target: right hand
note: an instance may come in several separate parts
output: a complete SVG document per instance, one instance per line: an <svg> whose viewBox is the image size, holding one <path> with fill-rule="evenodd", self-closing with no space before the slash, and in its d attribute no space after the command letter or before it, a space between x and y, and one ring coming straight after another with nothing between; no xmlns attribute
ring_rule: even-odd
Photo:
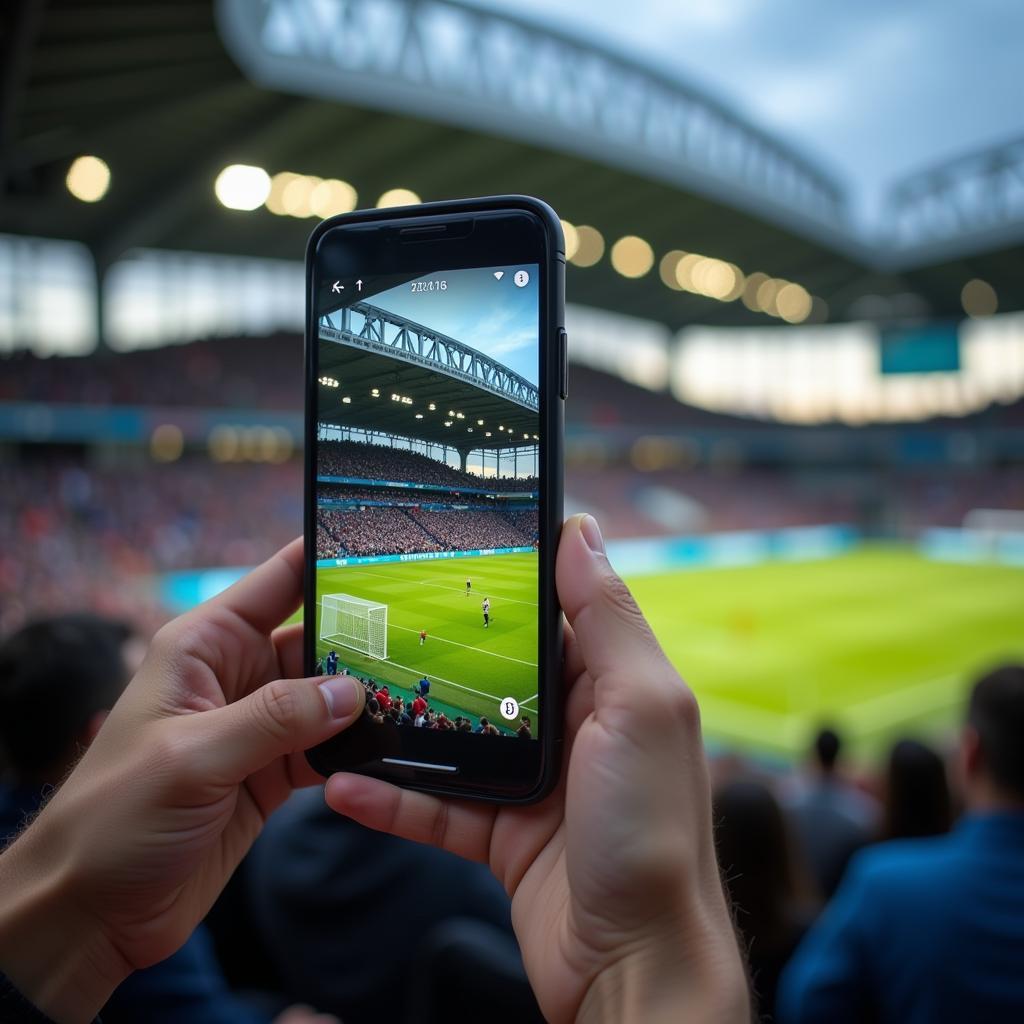
<svg viewBox="0 0 1024 1024"><path fill-rule="evenodd" d="M665 656L628 591L609 564L595 519L582 515L566 522L557 554L557 586L566 617L567 765L557 789L548 798L530 807L499 807L444 800L361 776L337 774L327 782L329 806L367 826L435 845L489 865L511 895L513 921L530 981L546 1019L557 1024L573 1020L750 1020L744 971L722 887L713 846L710 789L695 698Z"/></svg>

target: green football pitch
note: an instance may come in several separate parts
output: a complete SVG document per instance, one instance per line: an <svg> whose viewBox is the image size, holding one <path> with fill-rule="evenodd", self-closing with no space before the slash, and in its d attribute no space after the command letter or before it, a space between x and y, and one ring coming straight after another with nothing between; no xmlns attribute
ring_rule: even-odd
<svg viewBox="0 0 1024 1024"><path fill-rule="evenodd" d="M943 736L959 722L969 685L978 672L1004 658L1024 658L1024 569L933 562L904 547L865 546L832 560L681 571L626 579L673 662L699 695L706 737L733 747L788 758L802 754L815 727L826 720L842 727L855 754L873 757L898 735ZM341 664L404 691L424 672L432 678L433 705L505 725L496 713L499 698L513 696L536 723L536 566L533 554L386 564L318 571L318 594L340 592L389 604L388 661L378 662L337 647ZM480 603L485 595L492 600L492 626L484 631ZM473 579L472 597L465 597L466 575ZM419 646L419 629L428 630L427 644Z"/></svg>
<svg viewBox="0 0 1024 1024"><path fill-rule="evenodd" d="M351 649L317 640L317 657L334 648L341 663L358 675L389 685L390 693L410 697L414 683L425 674L431 681L430 704L452 716L464 713L476 721L482 715L505 731L513 731L521 723L504 721L499 712L499 701L512 696L530 719L534 736L537 729L537 556L533 553L374 564L317 570L317 635L319 639L323 594L346 594L388 605L387 660L369 659ZM481 605L485 597L490 599L490 624L485 630ZM466 578L472 581L471 595L466 594ZM419 633L426 629L427 639L421 646Z"/></svg>
<svg viewBox="0 0 1024 1024"><path fill-rule="evenodd" d="M838 558L820 561L672 573L629 580L634 593L669 655L700 698L705 735L733 746L791 757L803 752L815 727L828 720L841 726L856 755L874 757L898 736L946 736L960 720L972 679L1002 658L1024 658L1024 568L943 563L927 560L906 547L866 546Z"/></svg>

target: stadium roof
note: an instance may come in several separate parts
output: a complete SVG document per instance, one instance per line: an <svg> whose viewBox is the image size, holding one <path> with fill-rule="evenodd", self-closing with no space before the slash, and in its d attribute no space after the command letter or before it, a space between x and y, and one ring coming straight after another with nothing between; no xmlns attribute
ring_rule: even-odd
<svg viewBox="0 0 1024 1024"><path fill-rule="evenodd" d="M828 302L831 319L856 318L867 296L875 315L961 316L959 289L968 278L981 277L996 287L1002 310L1024 307L1024 259L1018 206L1002 204L996 231L944 236L939 247L895 237L869 246L852 235L844 219L841 189L802 155L782 145L689 85L676 84L617 57L516 19L449 2L435 5L391 5L393 16L426 17L436 6L488 40L495 25L532 54L569 53L574 76L594 64L605 68L606 80L563 92L577 105L607 99L590 135L548 125L543 134L513 115L516 77L508 77L506 95L481 90L494 101L489 126L465 102L435 103L415 108L405 100L410 90L389 97L381 82L415 72L415 61L396 69L394 51L385 50L360 91L349 74L347 100L325 100L326 86L297 95L299 82L253 85L229 54L210 0L20 0L2 45L5 83L0 125L0 231L82 240L94 251L100 271L135 246L299 258L313 220L224 209L213 196L214 177L228 164L242 163L348 180L367 206L389 187L406 186L425 199L502 192L528 192L546 199L569 221L596 225L609 243L628 234L647 239L658 256L676 248L732 261L747 273L758 271L798 282ZM655 269L636 280L615 273L606 256L592 268L571 267L567 287L574 302L643 316L676 327L691 323L754 325L774 322L736 302L721 302L665 287ZM81 153L97 153L111 166L112 186L101 203L78 202L63 187L69 163ZM650 97L668 97L680 109L672 161L658 161L640 131L659 110ZM908 200L950 207L941 171L906 189ZM292 9L309 13L325 5L273 2L222 5L263 18ZM998 163L1005 181L1015 181L1018 151L1003 150ZM606 122L634 134L631 145L600 134ZM409 25L395 24L394 42L419 39ZM960 204L954 220L973 229L978 221ZM565 83L563 71L548 65L550 81ZM342 6L364 16L365 2Z"/></svg>

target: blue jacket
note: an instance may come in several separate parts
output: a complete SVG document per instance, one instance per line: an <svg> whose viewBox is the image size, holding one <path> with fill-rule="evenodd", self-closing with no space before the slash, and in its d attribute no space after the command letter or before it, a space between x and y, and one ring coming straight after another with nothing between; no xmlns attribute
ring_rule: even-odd
<svg viewBox="0 0 1024 1024"><path fill-rule="evenodd" d="M836 895L798 948L781 979L777 1007L779 1024L837 1023L870 1020L885 1024L926 1024L1024 1021L1024 812L969 816L949 835L925 839L887 842L856 854Z"/></svg>
<svg viewBox="0 0 1024 1024"><path fill-rule="evenodd" d="M142 1022L156 1024L267 1024L270 1016L250 1007L231 992L220 970L209 935L201 923L182 948L162 962L132 974L118 987L102 1011L103 1024ZM37 811L42 795L36 788L0 786L0 851L18 833L25 819ZM14 1020L33 1021L33 1016L15 1017Z"/></svg>

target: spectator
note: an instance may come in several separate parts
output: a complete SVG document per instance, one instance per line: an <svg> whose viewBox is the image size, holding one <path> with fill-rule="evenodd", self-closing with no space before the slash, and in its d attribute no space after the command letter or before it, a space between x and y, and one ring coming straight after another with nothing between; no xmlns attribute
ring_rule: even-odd
<svg viewBox="0 0 1024 1024"><path fill-rule="evenodd" d="M322 792L296 793L267 823L250 856L246 885L259 932L291 996L329 1009L349 1024L408 1021L417 1010L418 990L410 984L394 984L394 958L386 952L399 950L403 964L416 966L439 926L453 919L488 928L512 971L507 993L517 1005L533 1006L521 1019L530 1024L541 1019L529 991L512 931L508 897L486 868L444 852L368 829L338 816L325 805ZM430 1024L473 1017L456 1014L473 985L463 964L449 964L446 1015L429 1018ZM510 1011L492 1007L487 1019L513 1022Z"/></svg>
<svg viewBox="0 0 1024 1024"><path fill-rule="evenodd" d="M770 790L759 781L737 780L722 787L715 796L716 840L720 864L733 904L738 927L745 941L753 986L763 1019L774 1019L776 992L780 973L806 929L811 918L808 895L810 884L796 858L786 822L778 802Z"/></svg>
<svg viewBox="0 0 1024 1024"><path fill-rule="evenodd" d="M1024 1020L1024 792L1024 665L1007 665L983 677L973 689L961 742L968 815L949 835L887 842L856 855L835 898L806 937L783 976L779 994L779 1019L793 1024L871 1020L909 1024Z"/></svg>
<svg viewBox="0 0 1024 1024"><path fill-rule="evenodd" d="M838 733L833 728L822 728L814 740L809 778L798 784L789 796L788 806L798 838L819 891L827 898L835 891L847 863L854 852L875 837L878 825L878 811L873 802L844 779L838 766L842 743Z"/></svg>
<svg viewBox="0 0 1024 1024"><path fill-rule="evenodd" d="M948 832L953 822L952 802L945 764L936 752L922 743L907 739L895 744L890 754L884 790L882 839L912 838L938 835Z"/></svg>
<svg viewBox="0 0 1024 1024"><path fill-rule="evenodd" d="M47 793L60 783L99 730L137 665L128 663L133 632L122 623L87 615L69 615L30 623L0 644L0 752L10 774L0 786L0 848L7 845L41 806ZM261 1024L271 1017L237 998L227 987L205 928L200 923L183 947L167 959L131 975L114 993L102 1013L104 1024L136 1024L176 1024L184 1020L198 1024ZM292 1011L291 1024L322 1019L309 1012Z"/></svg>

